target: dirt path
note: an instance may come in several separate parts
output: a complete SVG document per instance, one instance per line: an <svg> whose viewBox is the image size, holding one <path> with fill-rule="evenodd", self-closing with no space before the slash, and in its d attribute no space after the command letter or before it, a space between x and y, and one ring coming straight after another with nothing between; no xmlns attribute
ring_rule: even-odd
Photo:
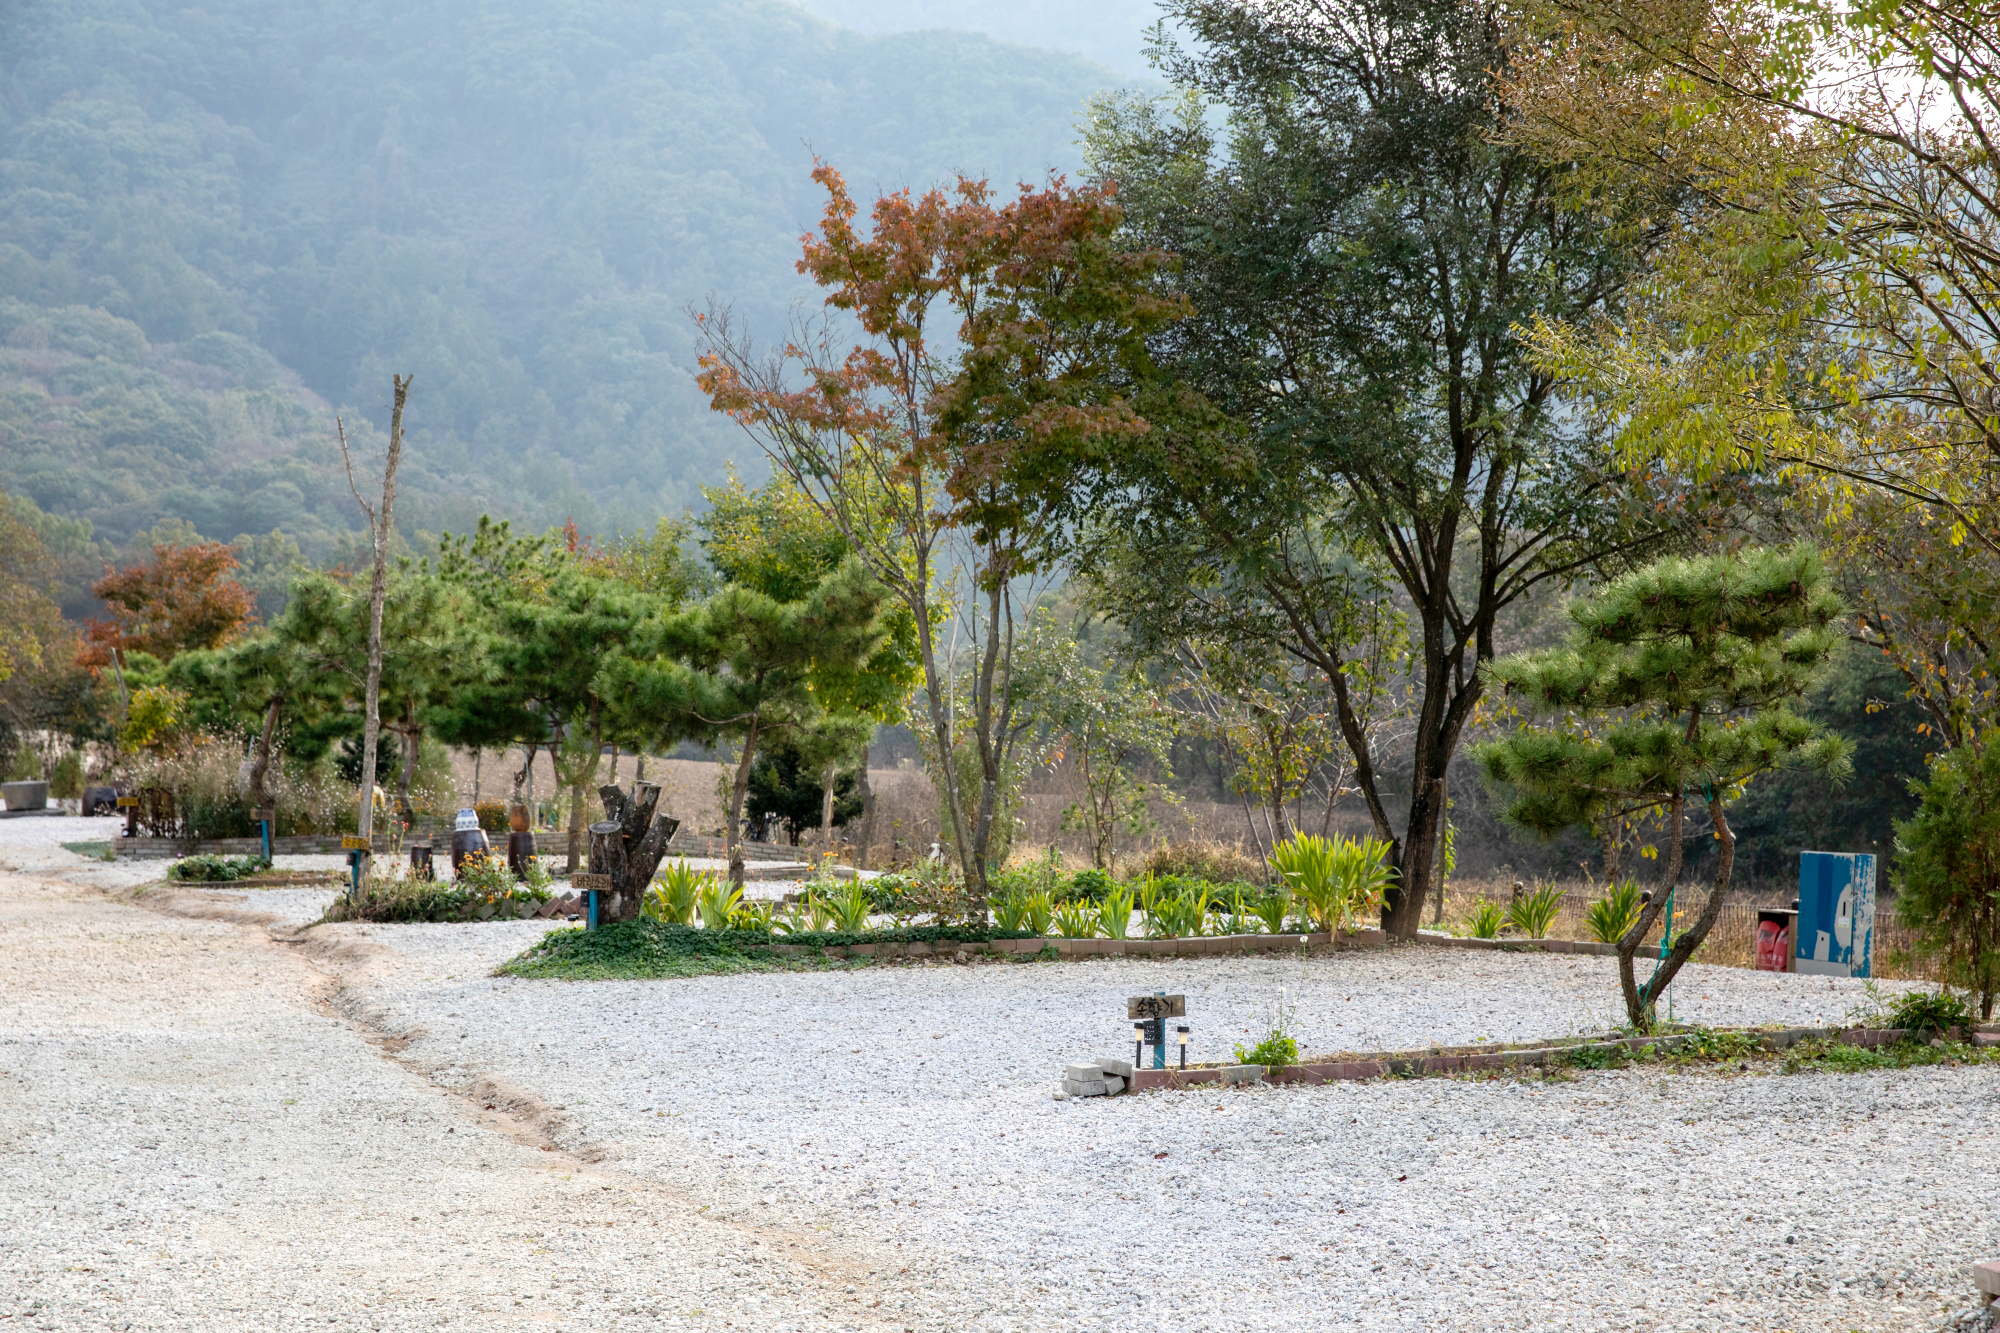
<svg viewBox="0 0 2000 1333"><path fill-rule="evenodd" d="M871 1328L865 1267L802 1236L707 1220L699 1202L569 1156L544 1140L531 1103L468 1101L425 1080L332 1006L326 971L245 919L198 919L116 901L97 889L0 870L0 1329L404 1329Z"/></svg>

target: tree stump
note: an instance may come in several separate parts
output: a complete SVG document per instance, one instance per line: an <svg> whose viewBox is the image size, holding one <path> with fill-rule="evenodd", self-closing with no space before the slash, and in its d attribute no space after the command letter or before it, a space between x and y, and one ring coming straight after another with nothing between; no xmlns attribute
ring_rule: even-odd
<svg viewBox="0 0 2000 1333"><path fill-rule="evenodd" d="M630 921L638 918L644 895L680 821L668 815L654 815L660 792L656 784L636 781L629 796L614 784L599 788L607 818L590 826L590 870L611 877L612 888L600 901L600 921Z"/></svg>

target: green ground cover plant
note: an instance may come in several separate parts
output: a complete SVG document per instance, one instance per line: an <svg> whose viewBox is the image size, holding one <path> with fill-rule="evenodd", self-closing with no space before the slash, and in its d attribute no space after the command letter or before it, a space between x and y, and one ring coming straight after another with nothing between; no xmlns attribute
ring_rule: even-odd
<svg viewBox="0 0 2000 1333"><path fill-rule="evenodd" d="M168 868L167 877L176 882L230 882L246 879L269 868L270 863L257 856L230 857L211 853L186 857L174 863Z"/></svg>
<svg viewBox="0 0 2000 1333"><path fill-rule="evenodd" d="M567 980L658 979L735 972L795 970L832 966L867 965L873 960L842 961L810 955L778 954L774 946L795 944L829 948L881 943L973 944L998 939L1034 938L1027 933L948 925L859 932L811 931L781 936L768 929L700 929L643 919L633 922L608 924L595 931L573 928L552 930L532 947L497 969L497 974L529 978Z"/></svg>

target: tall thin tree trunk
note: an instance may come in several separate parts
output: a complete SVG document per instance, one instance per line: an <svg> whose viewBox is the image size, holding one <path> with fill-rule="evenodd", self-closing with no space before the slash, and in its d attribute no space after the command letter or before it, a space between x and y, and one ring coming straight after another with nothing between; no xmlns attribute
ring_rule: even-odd
<svg viewBox="0 0 2000 1333"><path fill-rule="evenodd" d="M389 538L392 526L396 479L403 444L403 417L412 376L392 375L393 399L390 432L379 510L355 495L370 523L373 549L370 595L370 615L358 821L358 835L366 840L373 837L373 800L377 768L377 747L381 728L379 712L382 665L382 634ZM353 486L352 465L344 435L344 426L336 419L343 455L347 461L351 490ZM362 852L362 890L366 892L370 857Z"/></svg>
<svg viewBox="0 0 2000 1333"><path fill-rule="evenodd" d="M729 882L740 889L745 882L742 827L743 809L746 801L759 727L759 718L753 713L748 722L739 759L733 777L726 830Z"/></svg>
<svg viewBox="0 0 2000 1333"><path fill-rule="evenodd" d="M834 834L833 821L835 802L836 766L829 761L822 774L822 812L821 829L823 854L831 854L834 846L833 839Z"/></svg>
<svg viewBox="0 0 2000 1333"><path fill-rule="evenodd" d="M270 799L266 790L266 781L270 764L275 731L283 706L283 700L280 696L269 703L256 747L256 755L249 772L249 792L254 808L261 811L270 809Z"/></svg>
<svg viewBox="0 0 2000 1333"><path fill-rule="evenodd" d="M862 802L862 820L856 857L856 867L860 870L869 870L869 859L875 831L876 802L869 774L872 737L861 746L861 759L858 777L859 792Z"/></svg>
<svg viewBox="0 0 2000 1333"><path fill-rule="evenodd" d="M474 747L475 773L473 796L473 806L477 806L480 800L482 792L482 772L483 750L479 747Z"/></svg>

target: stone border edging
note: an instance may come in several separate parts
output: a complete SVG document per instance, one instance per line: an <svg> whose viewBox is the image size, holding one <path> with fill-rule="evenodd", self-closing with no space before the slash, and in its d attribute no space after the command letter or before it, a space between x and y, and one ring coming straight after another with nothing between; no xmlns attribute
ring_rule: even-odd
<svg viewBox="0 0 2000 1333"><path fill-rule="evenodd" d="M1547 1067L1552 1058L1583 1052L1633 1052L1648 1048L1670 1052L1690 1042L1690 1034L1669 1034L1658 1036L1431 1055L1377 1053L1356 1059L1266 1068L1262 1082L1321 1084L1396 1076L1466 1073L1528 1067ZM1827 1039L1865 1048L1896 1044L1908 1038L1912 1030L1824 1027L1768 1030L1722 1029L1718 1031L1756 1032L1764 1049L1779 1053L1804 1040ZM1255 1066L1218 1066L1195 1069L1135 1069L1126 1091L1185 1088L1246 1081L1238 1071ZM2000 1034L1975 1032L1971 1034L1975 1045L2000 1044Z"/></svg>
<svg viewBox="0 0 2000 1333"><path fill-rule="evenodd" d="M1617 954L1617 945L1588 941L1541 938L1532 939L1515 937L1490 939L1452 936L1440 933L1420 931L1413 939L1416 943L1435 946L1490 950L1537 951L1612 956Z"/></svg>
<svg viewBox="0 0 2000 1333"><path fill-rule="evenodd" d="M882 958L948 956L959 952L1034 955L1053 945L1061 959L1092 956L1115 957L1200 957L1301 951L1353 944L1382 943L1383 933L1379 929L1354 932L1183 937L1164 939L1067 939L1047 937L965 942L951 941L818 946L773 944L773 952L787 956L818 954L831 957L872 957Z"/></svg>

